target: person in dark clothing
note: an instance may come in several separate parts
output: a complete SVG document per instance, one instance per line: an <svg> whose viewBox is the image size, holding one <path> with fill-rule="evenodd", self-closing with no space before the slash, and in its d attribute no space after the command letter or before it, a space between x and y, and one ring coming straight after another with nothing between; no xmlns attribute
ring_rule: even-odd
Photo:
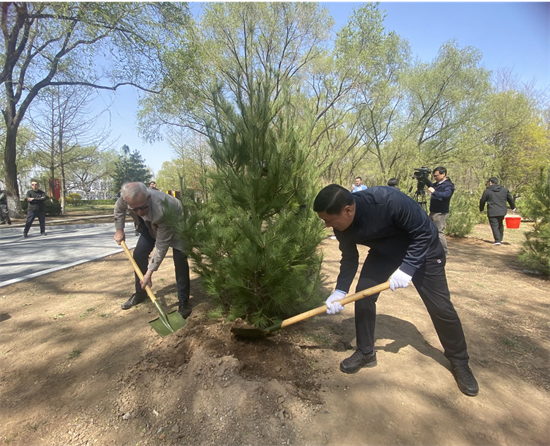
<svg viewBox="0 0 550 446"><path fill-rule="evenodd" d="M335 291L326 301L328 314L334 314L344 309L337 301L345 297L355 276L359 262L357 244L369 246L370 250L362 268L356 290L358 292L389 280L391 290L407 287L412 280L430 315L446 356L451 364L451 369L460 390L468 396L478 395L479 386L468 364L469 360L466 343L460 320L451 301L445 273L446 260L436 227L419 205L411 198L392 187L384 186L372 187L365 191L353 193L338 185L332 184L321 190L314 201L314 209L327 226L333 228L342 256ZM365 367L376 366L376 352L374 345L377 294L355 302L355 320L357 349L352 356L341 362L340 369L345 373L354 373Z"/></svg>
<svg viewBox="0 0 550 446"><path fill-rule="evenodd" d="M0 225L2 225L6 224L10 225L12 224L11 219L10 219L8 210L7 201L6 190L5 192L3 185L3 183L0 179Z"/></svg>
<svg viewBox="0 0 550 446"><path fill-rule="evenodd" d="M507 202L515 212L515 201L510 193L508 189L498 184L498 179L495 177L491 177L488 181L488 186L483 193L479 205L480 212L483 212L486 202L487 204L487 214L494 238L494 245L502 245L504 228L503 221L507 213L507 208L506 204Z"/></svg>
<svg viewBox="0 0 550 446"><path fill-rule="evenodd" d="M399 181L395 178L390 178L387 183L387 186L394 187L398 189L399 189L398 187Z"/></svg>
<svg viewBox="0 0 550 446"><path fill-rule="evenodd" d="M27 237L30 228L35 218L39 218L40 230L42 236L46 235L45 228L45 206L46 196L44 191L40 190L38 181L32 179L31 184L32 189L27 192L26 197L28 204L28 214L23 236L23 237Z"/></svg>
<svg viewBox="0 0 550 446"><path fill-rule="evenodd" d="M440 166L434 169L432 173L436 182L427 181L428 189L428 193L431 194L429 208L430 212L429 217L435 224L438 230L438 235L447 257L448 254L448 248L445 233L446 222L449 215L450 200L454 192L455 188L451 180L446 176L447 172L445 168Z"/></svg>

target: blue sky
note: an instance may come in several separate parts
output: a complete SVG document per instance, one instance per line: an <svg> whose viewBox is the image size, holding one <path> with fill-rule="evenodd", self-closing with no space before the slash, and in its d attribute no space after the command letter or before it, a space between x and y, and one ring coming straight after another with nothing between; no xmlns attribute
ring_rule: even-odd
<svg viewBox="0 0 550 446"><path fill-rule="evenodd" d="M386 11L385 28L393 31L409 41L413 54L426 63L436 58L440 45L451 39L456 39L460 47L473 46L483 53L482 66L494 72L501 68L511 68L521 81L527 83L535 80L537 89L550 89L550 2L531 3L520 2L382 2L380 7ZM111 137L118 140L116 144L117 150L125 143L133 150L139 150L148 165L156 174L164 161L168 161L175 156L166 142L151 144L141 140L138 135L136 118L138 93L129 87L118 92L111 111ZM353 9L362 6L361 2L322 2L330 11L336 22L335 31L344 26Z"/></svg>

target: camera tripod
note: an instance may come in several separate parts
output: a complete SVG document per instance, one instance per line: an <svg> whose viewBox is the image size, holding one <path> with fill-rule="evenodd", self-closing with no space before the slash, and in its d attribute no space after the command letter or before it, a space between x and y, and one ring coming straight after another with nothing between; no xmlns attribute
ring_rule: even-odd
<svg viewBox="0 0 550 446"><path fill-rule="evenodd" d="M415 201L419 204L426 213L428 213L427 207L426 192L424 186L420 187L418 187L415 192L414 197Z"/></svg>

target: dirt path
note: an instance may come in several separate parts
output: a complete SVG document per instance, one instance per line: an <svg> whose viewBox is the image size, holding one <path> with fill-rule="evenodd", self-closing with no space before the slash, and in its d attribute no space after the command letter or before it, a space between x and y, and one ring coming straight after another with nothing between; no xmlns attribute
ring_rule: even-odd
<svg viewBox="0 0 550 446"><path fill-rule="evenodd" d="M212 314L216 304L202 292L197 278L192 280L193 313L184 329L162 340L146 323L156 316L151 303L126 311L119 310L132 291L131 265L122 254L0 289L0 443L7 445L267 445L549 445L550 368L549 281L525 273L515 260L523 231L507 231L504 246L491 246L489 225L479 225L470 239L451 239L447 273L454 303L460 315L467 337L472 366L480 385L480 395L469 399L457 389L426 311L413 287L383 294L379 300L377 330L378 366L349 376L339 372L338 363L352 352L354 342L353 305L337 316L322 315L278 332L276 336L260 341L242 341L230 335L230 324ZM154 280L154 291L171 309L177 306L172 261L167 258ZM328 236L323 245L328 288L332 287L338 271L338 246Z"/></svg>

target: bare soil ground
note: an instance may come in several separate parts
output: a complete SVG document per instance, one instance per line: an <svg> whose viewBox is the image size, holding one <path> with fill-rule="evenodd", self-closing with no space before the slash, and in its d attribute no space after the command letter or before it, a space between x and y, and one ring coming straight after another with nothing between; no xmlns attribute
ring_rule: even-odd
<svg viewBox="0 0 550 446"><path fill-rule="evenodd" d="M193 312L183 330L162 339L147 324L157 313L149 302L124 312L119 307L132 293L132 268L123 253L0 289L0 444L5 445L325 445L549 445L550 359L549 281L524 271L516 259L525 225L519 230L506 230L504 246L492 246L489 225L478 225L470 238L449 238L448 281L467 337L472 368L480 384L480 394L474 398L463 395L456 386L426 310L414 287L382 294L378 302L377 338L378 366L349 376L339 372L339 362L351 353L355 342L352 304L337 316L322 315L278 331L275 336L257 341L236 339L230 332L231 324L212 314L217 304L203 292L196 276L192 282ZM167 258L154 278L154 292L171 311L177 307L172 261ZM339 254L337 243L328 231L323 246L327 291L331 290L338 272Z"/></svg>

